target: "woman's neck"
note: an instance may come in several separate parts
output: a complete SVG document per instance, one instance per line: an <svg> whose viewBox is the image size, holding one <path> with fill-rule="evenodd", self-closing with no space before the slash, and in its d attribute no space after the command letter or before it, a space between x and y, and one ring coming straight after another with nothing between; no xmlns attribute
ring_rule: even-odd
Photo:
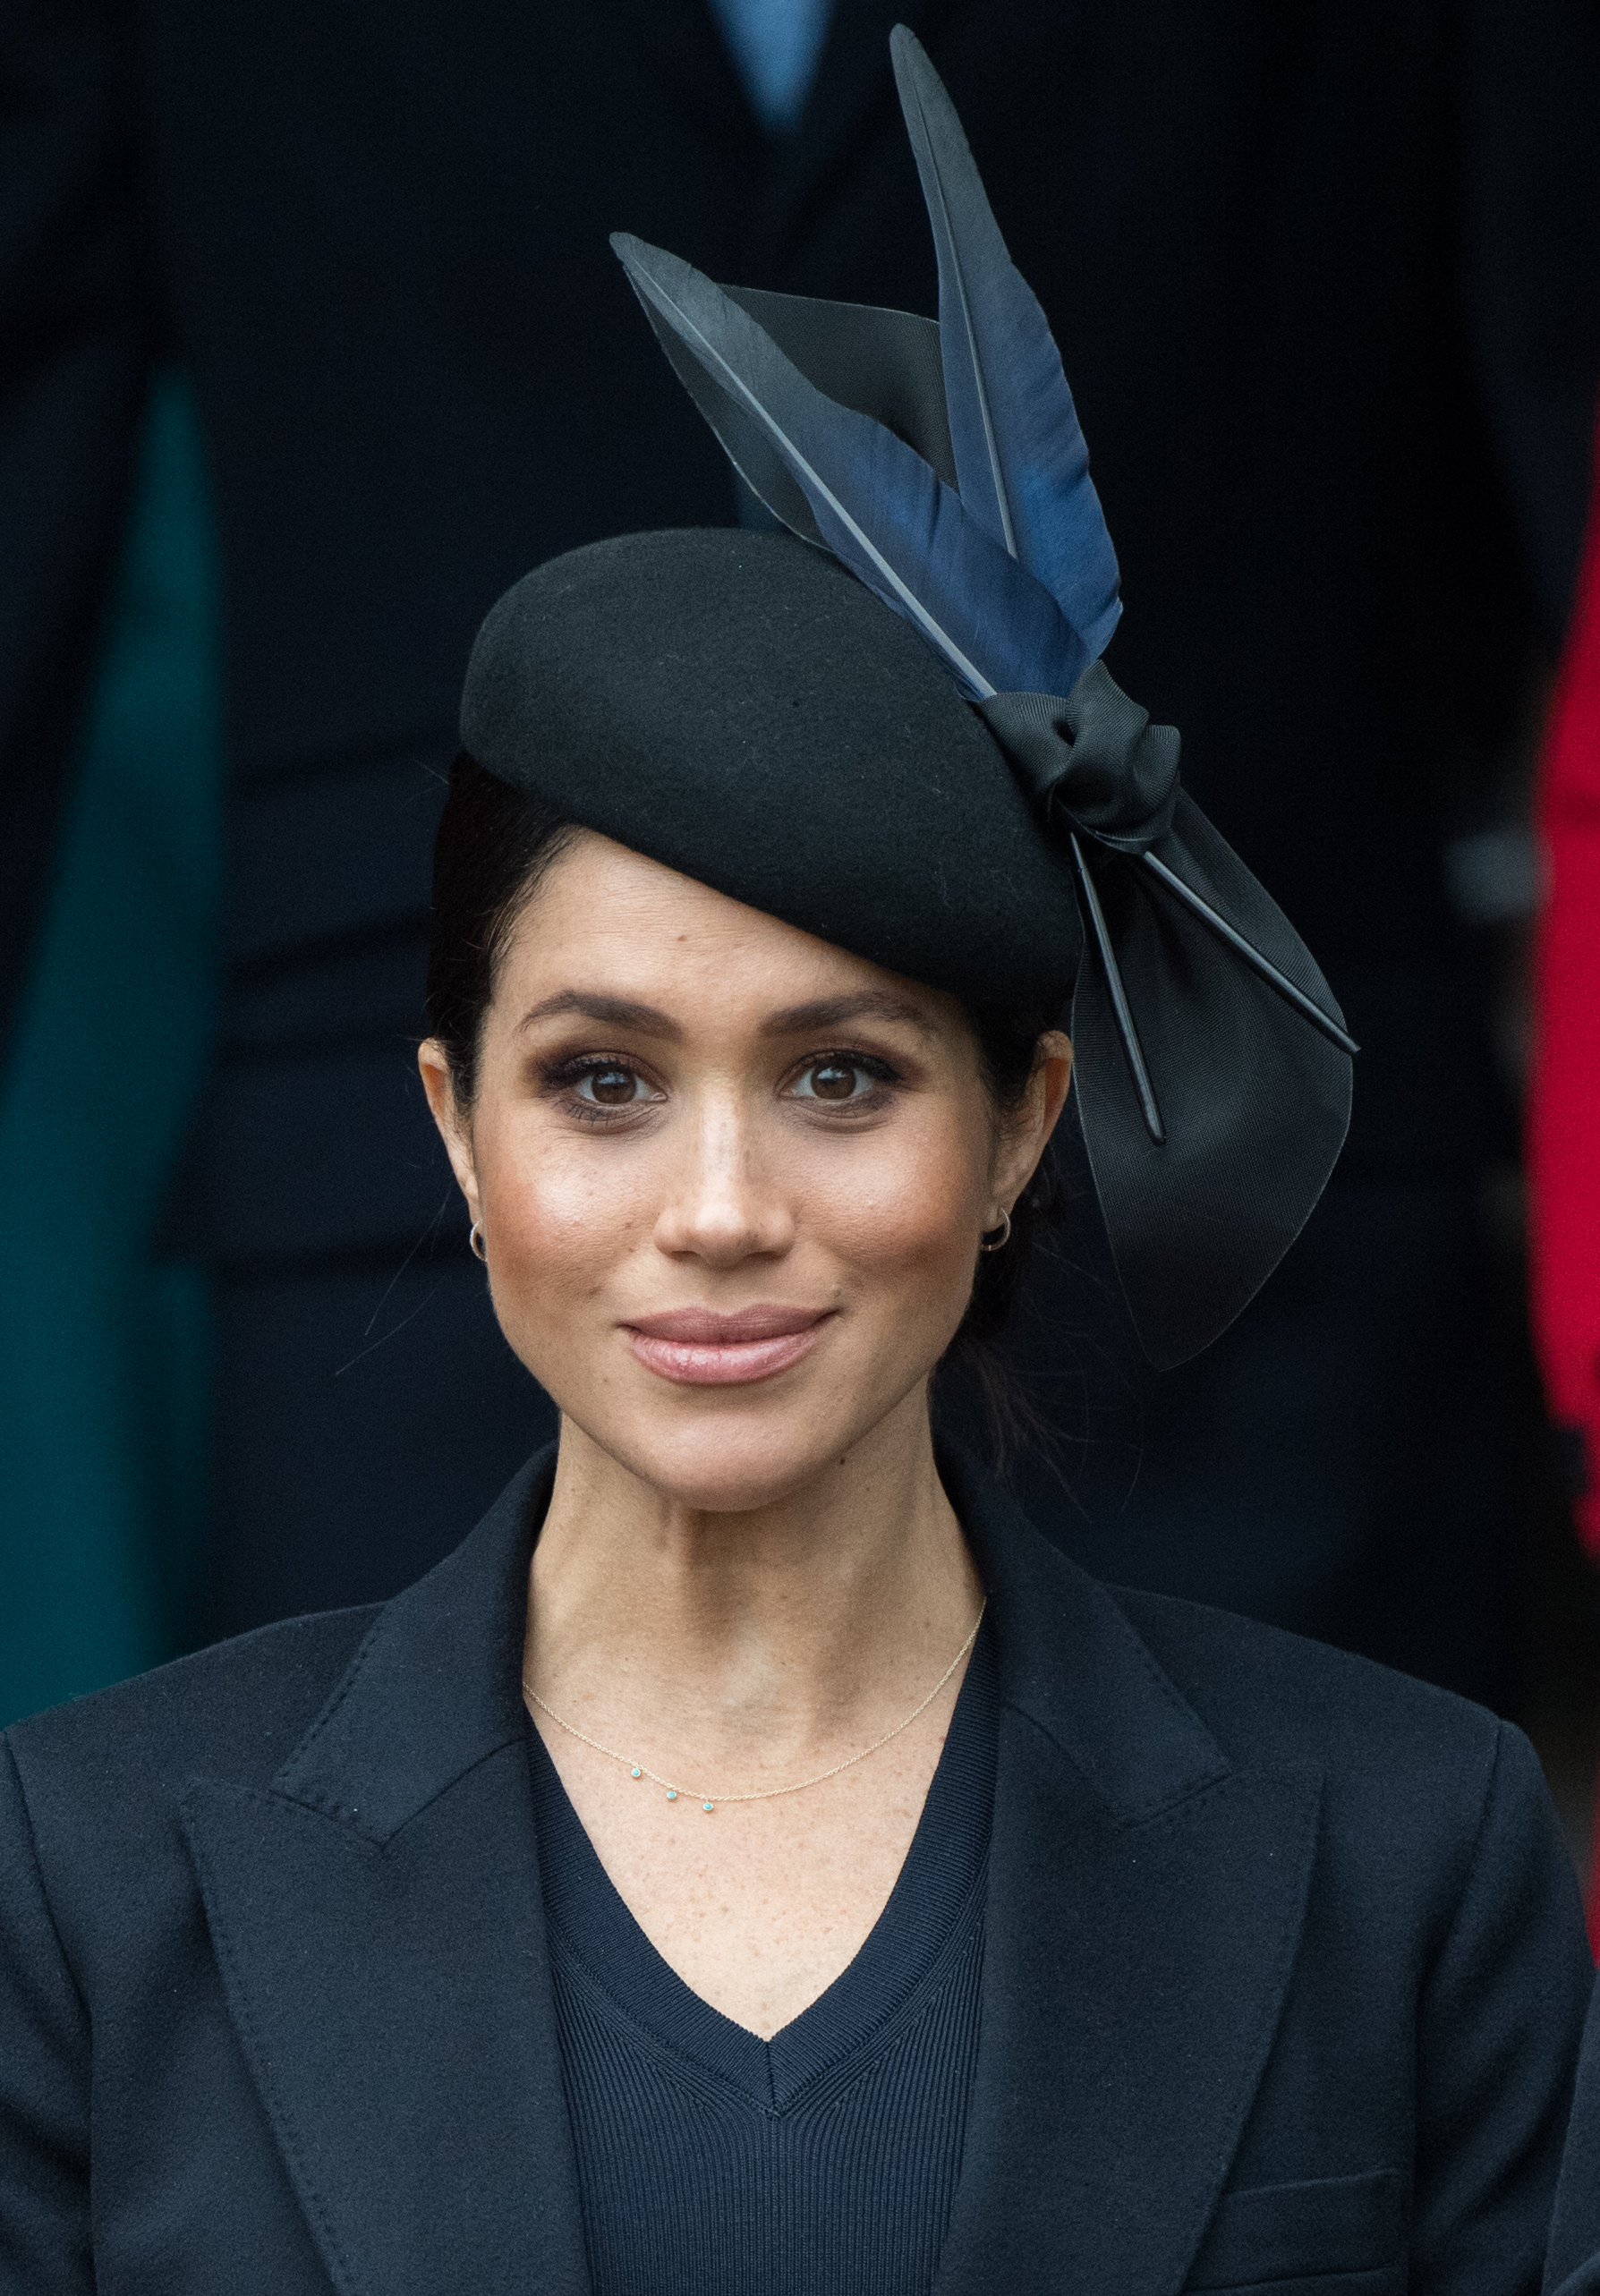
<svg viewBox="0 0 1600 2296"><path fill-rule="evenodd" d="M641 1480L570 1424L564 1424L555 1488L532 1567L526 1679L566 1722L643 1760L694 1758L753 1788L812 1760L848 1753L862 1737L888 1727L936 1680L971 1627L982 1595L975 1570L935 1468L924 1390L919 1390L855 1449L776 1502L738 1514L694 1509Z"/></svg>

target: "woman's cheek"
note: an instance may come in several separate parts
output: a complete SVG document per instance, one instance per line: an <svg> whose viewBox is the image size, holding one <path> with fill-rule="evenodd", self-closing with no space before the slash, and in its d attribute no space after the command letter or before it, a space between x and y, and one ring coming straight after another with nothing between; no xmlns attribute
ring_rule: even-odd
<svg viewBox="0 0 1600 2296"><path fill-rule="evenodd" d="M801 1216L817 1241L862 1269L887 1276L898 1270L909 1278L940 1278L949 1272L968 1280L974 1230L983 1221L986 1157L980 1159L957 1127L941 1124L917 1127L915 1136L858 1144L863 1151L845 1170L833 1160L827 1169L810 1171Z"/></svg>
<svg viewBox="0 0 1600 2296"><path fill-rule="evenodd" d="M596 1156L596 1143L583 1139L531 1140L514 1135L480 1157L480 1186L492 1267L507 1289L532 1284L548 1298L557 1292L579 1297L602 1281L608 1271L629 1255L651 1220L648 1156Z"/></svg>

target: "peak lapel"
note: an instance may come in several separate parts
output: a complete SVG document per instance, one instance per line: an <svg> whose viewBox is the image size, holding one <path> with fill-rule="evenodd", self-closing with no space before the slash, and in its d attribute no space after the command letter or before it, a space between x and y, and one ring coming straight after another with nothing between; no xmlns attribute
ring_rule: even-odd
<svg viewBox="0 0 1600 2296"><path fill-rule="evenodd" d="M457 1553L386 1609L328 1707L267 1791L217 1779L194 1782L183 1814L232 2014L260 2095L331 2278L342 2296L586 2295L588 2280L551 2004L518 1678L532 1516L543 1496L536 1460Z"/></svg>
<svg viewBox="0 0 1600 2296"><path fill-rule="evenodd" d="M895 25L903 21L925 38L951 0L833 0L832 15L810 97L796 133L773 148L768 183L752 229L751 277L766 276L762 268L800 224L805 208L827 179L846 162L857 138L872 132L881 115L884 130L900 133L889 42Z"/></svg>
<svg viewBox="0 0 1600 2296"><path fill-rule="evenodd" d="M615 13L611 35L636 66L639 85L654 89L658 101L681 123L730 154L743 153L753 171L762 165L765 140L708 0L626 0Z"/></svg>
<svg viewBox="0 0 1600 2296"><path fill-rule="evenodd" d="M1296 1952L1315 1845L1321 1781L1314 1772L1255 1775L1232 1768L1104 1592L1048 1546L1002 1500L957 1470L945 1475L990 1588L1004 1686L978 2067L963 2172L937 2296L1170 2296L1180 2288L1227 2174L1270 2050Z"/></svg>

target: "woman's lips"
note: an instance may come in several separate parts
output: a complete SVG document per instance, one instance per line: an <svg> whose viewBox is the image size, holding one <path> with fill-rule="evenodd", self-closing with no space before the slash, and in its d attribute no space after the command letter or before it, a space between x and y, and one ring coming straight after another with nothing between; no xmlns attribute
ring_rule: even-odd
<svg viewBox="0 0 1600 2296"><path fill-rule="evenodd" d="M696 1307L632 1318L625 1326L634 1356L653 1373L681 1384L742 1384L768 1378L798 1363L813 1349L832 1311L757 1305L728 1315Z"/></svg>

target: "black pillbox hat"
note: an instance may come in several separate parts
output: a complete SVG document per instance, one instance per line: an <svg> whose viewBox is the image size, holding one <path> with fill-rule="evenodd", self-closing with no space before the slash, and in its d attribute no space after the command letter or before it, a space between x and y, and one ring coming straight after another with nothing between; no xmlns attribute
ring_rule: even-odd
<svg viewBox="0 0 1600 2296"><path fill-rule="evenodd" d="M1051 1008L1066 1002L1083 940L1070 861L1044 838L1006 755L921 639L830 557L790 536L728 529L634 533L569 552L529 573L489 612L472 653L462 706L462 742L481 764L559 814L829 942L970 1001Z"/></svg>

